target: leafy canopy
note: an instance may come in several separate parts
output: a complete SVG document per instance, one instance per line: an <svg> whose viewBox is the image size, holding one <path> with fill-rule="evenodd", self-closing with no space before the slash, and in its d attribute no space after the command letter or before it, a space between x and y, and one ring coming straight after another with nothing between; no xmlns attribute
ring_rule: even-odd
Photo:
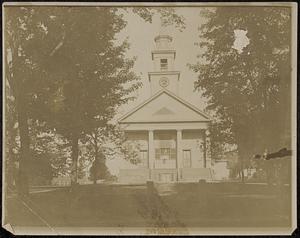
<svg viewBox="0 0 300 238"><path fill-rule="evenodd" d="M205 91L203 95L208 99L208 110L212 110L216 115L216 121L214 127L219 129L212 135L221 143L237 144L240 156L249 156L259 150L277 148L288 141L283 135L289 134L290 102L290 36L291 30L290 9L282 7L248 7L229 7L207 8L201 12L208 20L199 28L200 40L198 44L202 51L199 57L199 63L190 66L199 76L194 88ZM246 31L246 35L249 41L240 51L234 48L236 30Z"/></svg>

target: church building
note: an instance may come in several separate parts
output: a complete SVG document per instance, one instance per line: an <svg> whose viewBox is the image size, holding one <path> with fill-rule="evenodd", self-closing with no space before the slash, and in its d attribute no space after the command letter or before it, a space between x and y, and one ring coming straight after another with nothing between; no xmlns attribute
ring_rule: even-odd
<svg viewBox="0 0 300 238"><path fill-rule="evenodd" d="M155 39L156 49L152 51L152 59L154 66L154 70L148 73L151 94L150 98L120 118L119 123L125 132L126 138L126 143L130 145L135 145L139 157L137 167L132 169L120 169L119 174L119 183L145 183L150 180L156 182L197 182L202 179L207 180L212 180L210 145L210 141L208 129L211 119L208 115L178 96L179 95L181 78L180 72L174 69L174 62L176 58L176 51L171 48L172 37L166 34L159 34Z"/></svg>

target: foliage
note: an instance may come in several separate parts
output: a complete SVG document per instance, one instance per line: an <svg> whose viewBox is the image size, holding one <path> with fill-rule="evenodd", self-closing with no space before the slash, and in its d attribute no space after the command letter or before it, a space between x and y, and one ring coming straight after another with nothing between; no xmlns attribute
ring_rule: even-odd
<svg viewBox="0 0 300 238"><path fill-rule="evenodd" d="M28 157L29 171L29 178L33 184L42 184L49 183L52 177L58 174L63 174L67 172L66 163L65 163L68 156L69 146L65 140L45 126L37 121L30 120L29 125L31 142L29 158ZM18 125L15 104L15 99L11 93L11 89L6 81L6 103L5 126L6 124L5 137L5 147L6 151L5 155L6 169L5 175L8 177L5 180L10 189L14 189L15 185L17 169L20 157L20 137L18 131Z"/></svg>
<svg viewBox="0 0 300 238"><path fill-rule="evenodd" d="M209 129L210 133L211 143L211 155L214 160L222 159L225 155L226 150L227 151L231 151L233 149L234 145L233 139L231 133L228 133L228 128L226 128L226 124L224 120L223 123L219 120L214 120L210 125Z"/></svg>
<svg viewBox="0 0 300 238"><path fill-rule="evenodd" d="M5 178L5 182L4 189L13 189L15 185L16 164L18 160L18 155L20 148L18 137L17 120L15 110L14 99L12 95L8 84L6 82L5 87L5 96L6 100L5 107L5 123L6 127L5 134L5 150L3 151L4 155L4 167L5 169L4 174Z"/></svg>
<svg viewBox="0 0 300 238"><path fill-rule="evenodd" d="M125 27L125 23L121 17L117 15L115 9L105 8L61 8L56 13L56 20L64 26L63 29L55 29L48 37L54 42L57 35L61 35L60 39L56 40L56 44L62 46L51 52L46 68L53 79L59 80L54 97L49 103L49 109L54 116L51 119L54 126L63 134L70 138L76 133L81 134L91 133L94 128L104 126L114 115L114 111L116 107L130 99L125 96L137 88L140 84L133 84L125 89L124 84L133 82L139 79L129 70L133 67L134 60L125 58L125 53L129 46L126 41L116 47L115 41L115 34L120 31Z"/></svg>
<svg viewBox="0 0 300 238"><path fill-rule="evenodd" d="M89 172L90 170L90 178L95 184L97 180L100 179L105 179L109 178L110 174L107 167L105 163L106 159L103 153L100 152L98 156L93 162L92 167L91 165Z"/></svg>
<svg viewBox="0 0 300 238"><path fill-rule="evenodd" d="M251 179L251 181L260 182L267 182L270 184L285 184L283 183L290 184L291 182L291 176L290 178L291 170L291 165L290 160L285 158L280 158L282 159L266 160L253 160L253 166L256 170L256 171Z"/></svg>
<svg viewBox="0 0 300 238"><path fill-rule="evenodd" d="M126 141L123 143L123 147L122 145L121 150L123 154L125 159L131 163L135 165L139 163L140 161L139 153L140 151L140 144L136 141Z"/></svg>
<svg viewBox="0 0 300 238"><path fill-rule="evenodd" d="M108 8L78 8L74 7L46 8L29 7L27 8L17 8L8 12L7 26L8 43L14 44L6 47L11 51L12 58L8 65L9 83L13 87L16 99L21 93L20 103L22 103L22 114L26 117L23 121L26 130L20 138L26 137L26 150L29 155L29 140L28 117L37 119L42 122L46 121L48 126L56 129L60 133L73 142L72 152L74 163L78 156L78 141L80 136L90 132L95 128L105 125L114 115L115 107L131 99L125 96L136 89L140 84L131 84L125 88L124 84L139 79L130 70L135 60L125 59L125 53L129 46L127 42L123 42L120 46L115 44L115 34L125 27L125 21L116 13L116 9ZM24 73L18 75L18 70L28 70L28 74Z"/></svg>
<svg viewBox="0 0 300 238"><path fill-rule="evenodd" d="M53 177L57 177L55 176L70 174L70 170L68 166L67 160L71 157L71 150L70 143L65 138L58 134L53 130L49 129L45 123L39 123L38 121L34 121L30 120L30 126L31 150L33 157L38 158L41 160L47 159L50 166L49 168Z"/></svg>
<svg viewBox="0 0 300 238"><path fill-rule="evenodd" d="M177 14L175 10L175 8L169 7L132 7L132 12L136 13L146 21L152 23L153 16L157 13L160 17L161 21L164 26L173 25L179 29L181 32L185 27L185 20L183 16Z"/></svg>
<svg viewBox="0 0 300 238"><path fill-rule="evenodd" d="M290 38L291 28L290 9L282 7L220 7L205 9L202 13L208 20L199 28L201 41L198 45L205 51L199 55L199 62L190 67L200 75L195 84L195 89L204 90L204 96L208 98L208 110L212 110L218 119L215 125L219 134L214 136L221 141L237 144L240 159L249 158L256 153L260 153L265 149L276 150L284 145L290 145L290 89L291 85L290 74ZM250 42L239 51L233 47L235 40L235 30L244 30Z"/></svg>
<svg viewBox="0 0 300 238"><path fill-rule="evenodd" d="M116 157L118 145L120 132L118 131L117 127L111 124L108 124L104 127L100 128L96 128L92 133L88 134L82 139L81 138L83 152L82 155L82 160L87 164L86 168L90 166L89 171L90 177L94 182L98 179L107 179L111 176L106 165L106 159L112 157L112 158Z"/></svg>
<svg viewBox="0 0 300 238"><path fill-rule="evenodd" d="M5 77L14 99L15 115L17 122L20 141L20 167L18 175L22 192L28 193L28 177L31 153L30 148L36 151L33 132L29 125L29 121L43 125L48 129L64 136L71 144L73 165L77 165L79 141L99 128L105 127L114 114L117 107L131 99L130 93L140 86L139 79L131 70L135 59L128 59L125 55L129 45L126 40L117 46L115 35L126 27L126 22L118 8L110 7L49 7L33 6L15 7L5 7ZM144 13L140 10L134 11L147 21L153 17L152 11L159 12L165 20L165 24L176 23L183 25L180 19L171 8L166 10L145 9ZM45 139L50 143L50 137Z"/></svg>
<svg viewBox="0 0 300 238"><path fill-rule="evenodd" d="M20 139L20 161L19 169L17 173L19 184L16 184L20 193L24 194L28 193L28 160L30 156L30 147L29 128L28 121L31 101L36 97L36 92L39 87L43 87L45 80L37 80L40 79L44 79L43 74L37 64L39 56L36 52L37 46L35 49L36 44L43 39L45 32L41 24L41 14L32 14L35 10L31 8L19 7L5 7L5 33L4 31L5 38L4 42L5 46L5 82L8 86L9 90L13 99L14 116L10 115L12 120L15 116L18 130L18 135ZM10 110L6 108L6 114ZM6 96L8 91L6 90Z"/></svg>

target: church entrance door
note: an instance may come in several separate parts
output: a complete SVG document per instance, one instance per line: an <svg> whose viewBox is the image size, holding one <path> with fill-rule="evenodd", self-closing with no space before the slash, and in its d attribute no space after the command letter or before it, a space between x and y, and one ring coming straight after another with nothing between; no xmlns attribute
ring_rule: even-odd
<svg viewBox="0 0 300 238"><path fill-rule="evenodd" d="M158 148L156 149L155 164L155 168L159 168L170 169L176 168L176 149L170 148Z"/></svg>

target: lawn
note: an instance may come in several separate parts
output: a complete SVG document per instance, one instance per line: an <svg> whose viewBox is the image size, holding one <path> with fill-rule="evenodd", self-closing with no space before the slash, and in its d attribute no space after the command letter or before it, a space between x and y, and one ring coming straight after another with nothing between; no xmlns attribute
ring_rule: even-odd
<svg viewBox="0 0 300 238"><path fill-rule="evenodd" d="M230 183L223 183L219 184L179 184L172 188L170 193L158 193L159 189L147 189L146 185L134 186L106 185L102 184L92 185L81 185L71 192L69 188L62 188L40 192L31 193L29 198L21 200L14 196L7 198L5 223L9 223L13 226L45 226L45 221L52 227L275 227L289 227L291 222L290 187L286 186L279 188L265 185Z"/></svg>

